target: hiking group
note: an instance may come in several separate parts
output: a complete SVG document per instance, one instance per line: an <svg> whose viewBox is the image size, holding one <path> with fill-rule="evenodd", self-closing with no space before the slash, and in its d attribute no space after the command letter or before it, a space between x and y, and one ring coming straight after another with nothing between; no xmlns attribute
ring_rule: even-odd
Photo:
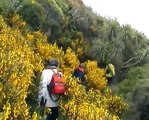
<svg viewBox="0 0 149 120"><path fill-rule="evenodd" d="M49 108L51 109L50 112L46 113L46 120L56 120L58 117L59 116L58 101L61 95L64 95L65 90L65 86L63 77L61 72L58 71L58 68L59 64L57 60L53 58L51 58L47 65L42 72L41 76L41 80L39 85L39 89L38 100L40 108L43 108L40 113L41 113L42 116L44 116L44 108ZM78 78L80 84L85 85L86 85L85 77L85 63L80 63L80 65L76 68L72 74L72 77ZM105 70L106 70L106 76L108 80L108 82L109 84L112 80L112 78L115 74L115 70L113 65L112 64L108 64Z"/></svg>

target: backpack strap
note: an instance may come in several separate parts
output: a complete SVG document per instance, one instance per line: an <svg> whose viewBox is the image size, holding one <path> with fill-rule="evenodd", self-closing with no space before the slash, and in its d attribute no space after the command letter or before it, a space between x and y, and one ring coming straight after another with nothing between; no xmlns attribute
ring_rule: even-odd
<svg viewBox="0 0 149 120"><path fill-rule="evenodd" d="M57 69L57 74L61 77L62 77L62 76ZM53 73L56 73L53 69L49 69L53 71Z"/></svg>
<svg viewBox="0 0 149 120"><path fill-rule="evenodd" d="M49 69L53 71L53 73L57 73L52 69Z"/></svg>
<svg viewBox="0 0 149 120"><path fill-rule="evenodd" d="M59 100L60 96L60 94L56 100L55 101L52 97L52 94L51 93L49 94L51 99L55 102L57 102Z"/></svg>
<svg viewBox="0 0 149 120"><path fill-rule="evenodd" d="M56 73L53 69L49 69L53 71L53 73ZM57 75L58 74L61 76L59 72L58 71L57 69Z"/></svg>

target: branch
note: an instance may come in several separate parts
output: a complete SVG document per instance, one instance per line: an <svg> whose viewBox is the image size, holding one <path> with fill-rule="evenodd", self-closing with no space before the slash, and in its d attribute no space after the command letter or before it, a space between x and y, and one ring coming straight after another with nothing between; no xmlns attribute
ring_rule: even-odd
<svg viewBox="0 0 149 120"><path fill-rule="evenodd" d="M124 65L126 65L133 60L137 58L138 57L133 57L128 60L129 61L124 62Z"/></svg>
<svg viewBox="0 0 149 120"><path fill-rule="evenodd" d="M122 67L121 69L131 67L136 65L141 62L141 59L132 64L128 64L128 65Z"/></svg>
<svg viewBox="0 0 149 120"><path fill-rule="evenodd" d="M128 63L135 59L138 57L134 57L125 62L123 67L120 69L131 67L136 65L140 63L145 56L147 54L143 55L142 55L139 60L134 63L130 64Z"/></svg>

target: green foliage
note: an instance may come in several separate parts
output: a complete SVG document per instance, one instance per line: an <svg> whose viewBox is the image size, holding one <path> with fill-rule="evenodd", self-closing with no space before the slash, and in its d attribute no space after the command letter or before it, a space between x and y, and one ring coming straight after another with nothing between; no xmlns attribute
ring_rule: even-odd
<svg viewBox="0 0 149 120"><path fill-rule="evenodd" d="M54 9L55 11L59 13L59 15L64 16L64 14L63 9L64 11L67 6L64 1L65 0L47 0L49 5L51 5Z"/></svg>
<svg viewBox="0 0 149 120"><path fill-rule="evenodd" d="M33 29L38 30L42 28L43 28L46 18L45 12L44 9L41 4L37 3L33 3L33 4L29 2L24 2L26 3L23 3L21 8L20 8L18 12L19 12L19 15L20 13L24 21L25 20Z"/></svg>
<svg viewBox="0 0 149 120"><path fill-rule="evenodd" d="M134 67L130 69L126 75L124 80L119 84L113 85L111 87L114 92L120 95L125 99L129 106L129 109L123 113L123 118L126 120L133 119L134 115L132 114L135 114L135 119L137 119L143 117L146 118L147 116L146 111L148 114L149 107L148 109L149 104L148 99L149 99L149 95L148 91L149 87L149 76L148 65L144 65L146 66L138 67ZM145 120L143 118L141 119Z"/></svg>
<svg viewBox="0 0 149 120"><path fill-rule="evenodd" d="M120 26L116 19L107 18L100 16L93 12L91 8L85 6L81 0L0 0L0 14L6 17L5 19L11 27L19 27L20 29L25 28L25 24L27 23L31 30L39 30L45 33L48 37L49 42L53 43L57 42L57 44L65 50L69 47L71 47L79 57L79 59L85 61L89 59L97 60L102 66L108 61L112 62L115 66L116 70L116 81L120 81L118 76L123 76L126 78L119 84L117 84L117 87L112 87L115 92L121 95L126 99L130 106L131 107L126 114L130 113L130 117L133 112L139 112L138 117L142 114L138 104L142 104L147 106L148 102L144 101L143 97L148 95L146 92L148 88L148 74L147 67L143 66L149 63L149 42L145 35L132 28L130 25L126 25ZM26 22L20 24L18 19L10 21L11 18L15 19L17 18L13 18L14 13L19 13L20 15ZM138 100L140 95L139 89L143 89L142 91L147 94L141 96L139 102L137 103L132 103L134 95ZM17 26L12 25L13 21L17 23ZM41 49L41 53L47 53ZM133 109L132 105L136 107L136 109ZM49 55L45 54L47 55L46 60ZM126 71L127 73L125 77ZM33 86L30 88L34 88ZM146 83L146 85L143 84ZM133 110L129 111L131 109Z"/></svg>
<svg viewBox="0 0 149 120"><path fill-rule="evenodd" d="M138 67L134 67L129 70L125 76L125 78L122 82L118 84L119 89L120 90L115 92L118 92L119 95L124 95L124 98L126 97L125 94L126 95L130 92L131 92L135 89L136 89L137 86L140 86L140 82L145 79L149 77L148 65L146 66ZM114 89L115 84L113 87L113 91Z"/></svg>

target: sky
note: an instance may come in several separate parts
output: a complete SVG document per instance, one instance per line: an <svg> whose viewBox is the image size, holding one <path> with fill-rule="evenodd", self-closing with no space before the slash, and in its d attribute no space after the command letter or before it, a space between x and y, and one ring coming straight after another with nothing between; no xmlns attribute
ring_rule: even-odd
<svg viewBox="0 0 149 120"><path fill-rule="evenodd" d="M83 1L85 5L90 6L93 10L93 11L102 16L106 17L110 17L112 19L117 18L117 20L121 25L125 24L129 24L133 28L140 32L144 33L147 37L148 39L149 37L149 13L148 15L149 7L149 1L147 0L81 0Z"/></svg>

